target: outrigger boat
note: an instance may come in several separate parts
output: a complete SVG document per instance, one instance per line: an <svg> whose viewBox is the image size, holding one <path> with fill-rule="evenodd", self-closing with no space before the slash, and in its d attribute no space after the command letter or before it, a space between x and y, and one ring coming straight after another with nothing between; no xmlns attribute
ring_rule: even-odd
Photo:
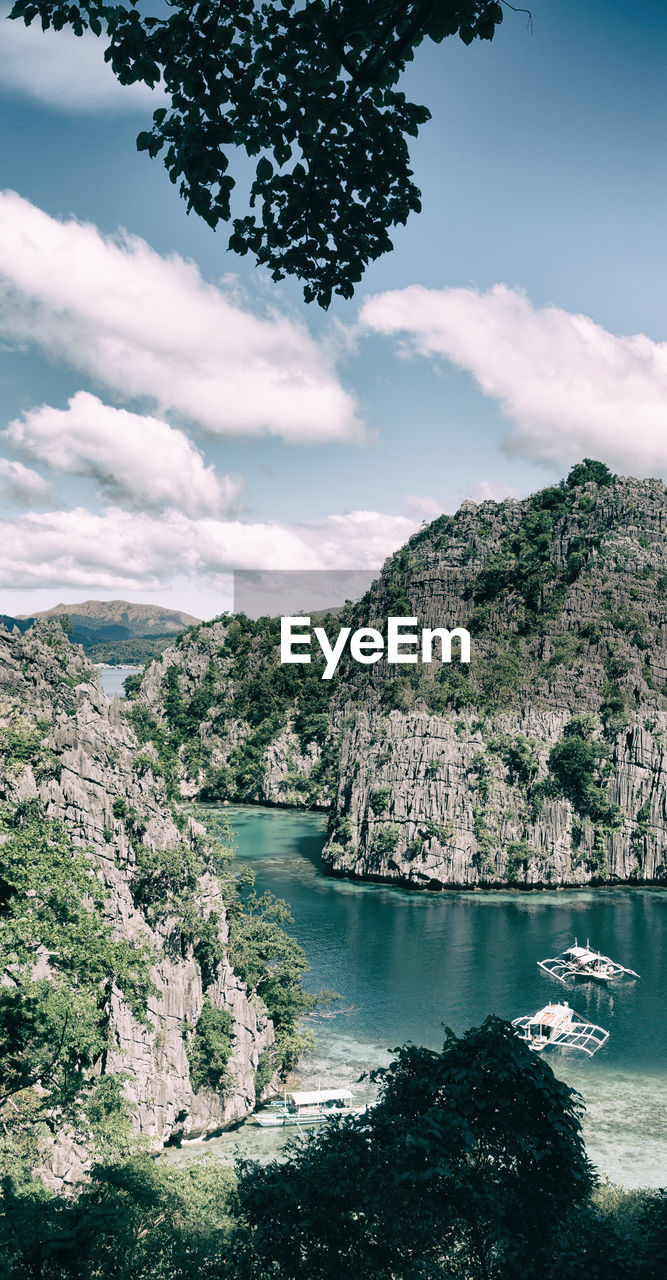
<svg viewBox="0 0 667 1280"><path fill-rule="evenodd" d="M621 965L591 948L588 941L585 947L578 945L575 938L575 943L558 956L539 961L538 966L546 973L564 983L571 979L587 979L603 983L607 983L623 977L640 978L636 972Z"/></svg>
<svg viewBox="0 0 667 1280"><path fill-rule="evenodd" d="M515 1019L512 1023L518 1036L537 1052L543 1052L546 1048L560 1047L577 1049L591 1056L604 1045L609 1036L609 1032L594 1024L585 1022L570 1007L567 1003L550 1003L534 1014Z"/></svg>
<svg viewBox="0 0 667 1280"><path fill-rule="evenodd" d="M253 1117L261 1127L280 1127L288 1125L306 1126L323 1122L334 1116L343 1116L361 1114L365 1112L365 1106L354 1106L351 1091L344 1089L331 1090L299 1091L286 1094L282 1102L270 1104L266 1109L259 1112Z"/></svg>

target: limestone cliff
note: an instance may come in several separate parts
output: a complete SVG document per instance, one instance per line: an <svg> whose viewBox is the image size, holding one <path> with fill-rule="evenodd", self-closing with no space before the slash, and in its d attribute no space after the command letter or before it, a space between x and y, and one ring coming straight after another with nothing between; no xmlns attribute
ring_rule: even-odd
<svg viewBox="0 0 667 1280"><path fill-rule="evenodd" d="M471 666L431 664L396 679L382 663L362 692L359 672L351 672L343 729L339 779L325 860L335 872L397 880L413 886L579 884L591 881L667 879L666 700L667 655L665 547L667 532L667 496L662 481L610 480L557 486L520 502L469 504L421 532L388 562L363 609L372 624L397 611L418 618L418 626L466 625L472 634Z"/></svg>
<svg viewBox="0 0 667 1280"><path fill-rule="evenodd" d="M179 1135L209 1134L242 1118L255 1106L254 1074L260 1054L273 1040L273 1030L260 1002L252 999L225 958L211 975L205 973L191 946L183 951L173 945L169 920L149 920L135 902L131 888L138 842L146 849L164 849L184 843L197 848L204 830L191 820L178 825L167 801L164 782L152 768L150 754L139 757L136 735L121 714L118 698L110 701L95 683L94 675L81 650L69 645L58 623L40 623L24 634L0 632L0 713L38 724L43 741L36 760L0 771L0 796L15 803L41 802L48 816L62 820L78 844L92 852L98 872L109 891L107 909L120 937L149 943L157 957L152 976L157 993L150 998L148 1025L140 1024L118 995L111 995L111 1048L98 1070L126 1073L126 1090L138 1129L155 1149ZM233 1048L228 1066L230 1084L221 1094L204 1085L195 1093L190 1080L185 1037L197 1024L205 997L216 1008L229 1010L233 1021ZM50 1177L61 1184L76 1180L87 1156L63 1137L50 1160ZM216 909L222 943L227 929L220 885L210 865L201 879L198 891L202 917Z"/></svg>

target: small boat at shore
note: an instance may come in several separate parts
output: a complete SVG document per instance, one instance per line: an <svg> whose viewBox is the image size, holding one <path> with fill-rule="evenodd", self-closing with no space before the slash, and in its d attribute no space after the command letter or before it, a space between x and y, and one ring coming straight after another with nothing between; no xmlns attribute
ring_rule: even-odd
<svg viewBox="0 0 667 1280"><path fill-rule="evenodd" d="M564 983L570 980L582 979L595 981L606 984L622 977L639 978L639 974L632 970L623 966L590 947L589 941L585 947L578 945L576 938L574 944L558 956L539 961L538 966L546 973Z"/></svg>
<svg viewBox="0 0 667 1280"><path fill-rule="evenodd" d="M302 1091L286 1093L283 1101L271 1103L265 1108L255 1114L254 1118L261 1127L308 1126L323 1122L335 1116L359 1115L365 1112L366 1107L353 1105L353 1097L350 1091L345 1089Z"/></svg>
<svg viewBox="0 0 667 1280"><path fill-rule="evenodd" d="M572 1048L591 1056L604 1045L609 1037L609 1032L594 1024L585 1022L567 1003L549 1003L534 1014L515 1019L512 1023L517 1035L536 1052L542 1052L548 1048Z"/></svg>

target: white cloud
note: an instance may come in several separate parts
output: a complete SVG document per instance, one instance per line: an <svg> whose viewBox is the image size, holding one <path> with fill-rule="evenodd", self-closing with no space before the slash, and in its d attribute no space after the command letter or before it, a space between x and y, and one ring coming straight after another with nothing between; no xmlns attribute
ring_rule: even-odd
<svg viewBox="0 0 667 1280"><path fill-rule="evenodd" d="M91 592L136 590L153 591L179 578L216 585L231 568L291 569L358 568L376 567L416 529L416 522L400 516L389 516L374 512L357 512L329 517L316 524L295 526L212 519L193 519L172 510L159 517L110 508L98 514L82 508L31 514L0 522L0 586L9 589L56 587L61 591L83 587Z"/></svg>
<svg viewBox="0 0 667 1280"><path fill-rule="evenodd" d="M320 522L296 527L296 531L303 539L305 546L313 551L319 560L313 567L331 569L361 569L381 566L387 556L403 544L418 526L418 522L405 516L361 510L340 514L330 515ZM304 562L289 567L312 567Z"/></svg>
<svg viewBox="0 0 667 1280"><path fill-rule="evenodd" d="M94 477L101 485L101 496L112 502L148 510L173 507L193 517L219 515L233 507L242 486L233 476L218 477L213 466L205 466L202 456L184 434L161 420L110 407L90 393L78 392L69 402L66 410L45 406L25 412L23 418L11 422L6 433L15 447L27 457L41 461L56 471Z"/></svg>
<svg viewBox="0 0 667 1280"><path fill-rule="evenodd" d="M14 503L27 506L44 501L51 494L51 487L45 479L33 470L16 461L0 458L0 497Z"/></svg>
<svg viewBox="0 0 667 1280"><path fill-rule="evenodd" d="M44 33L38 20L28 27L20 20L8 21L6 17L11 6L4 4L0 7L0 90L17 93L62 111L115 112L137 111L152 112L165 98L161 90L151 91L148 86L140 84L122 86L104 59L105 42L89 32L78 38L70 29L54 32L51 28Z"/></svg>
<svg viewBox="0 0 667 1280"><path fill-rule="evenodd" d="M175 255L163 258L140 239L121 232L117 238L104 237L93 225L57 221L11 191L0 194L0 331L14 341L37 344L54 357L84 371L122 397L148 397L162 415L173 413L215 436L277 434L287 441L300 444L365 438L354 401L336 378L331 352L314 341L303 326L274 312L264 319L243 308L220 288L204 282L195 264Z"/></svg>
<svg viewBox="0 0 667 1280"><path fill-rule="evenodd" d="M485 294L471 289L433 290L418 286L381 294L369 300L363 308L361 322L373 330L392 335L406 334L417 351L426 356L443 356L472 373L484 394L499 401L512 426L505 443L508 452L564 468L586 455L601 459L616 468L639 476L667 470L667 343L659 343L642 334L627 337L611 334L586 316L569 313L557 307L535 308L523 294L498 284Z"/></svg>

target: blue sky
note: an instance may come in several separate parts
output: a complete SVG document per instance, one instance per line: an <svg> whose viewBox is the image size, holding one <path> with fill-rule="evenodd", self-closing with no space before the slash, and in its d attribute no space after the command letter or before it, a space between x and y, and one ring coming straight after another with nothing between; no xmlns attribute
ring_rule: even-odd
<svg viewBox="0 0 667 1280"><path fill-rule="evenodd" d="M304 305L296 283L273 284L263 271L225 251L225 229L215 234L185 210L160 163L135 152L134 139L155 106L144 91L116 87L92 49L68 36L1 29L0 82L2 189L0 230L0 431L0 490L3 494L0 610L12 613L90 597L145 599L209 616L228 603L228 569L238 568L359 568L378 565L425 518L456 507L460 500L523 494L563 474L575 459L590 453L625 473L667 475L667 328L664 275L667 216L667 13L662 3L538 2L530 33L524 15L509 12L492 45L425 45L406 77L406 90L433 112L412 153L425 211L395 235L395 251L371 267L352 302L336 301L327 315ZM205 361L186 342L200 323L214 336Z"/></svg>

